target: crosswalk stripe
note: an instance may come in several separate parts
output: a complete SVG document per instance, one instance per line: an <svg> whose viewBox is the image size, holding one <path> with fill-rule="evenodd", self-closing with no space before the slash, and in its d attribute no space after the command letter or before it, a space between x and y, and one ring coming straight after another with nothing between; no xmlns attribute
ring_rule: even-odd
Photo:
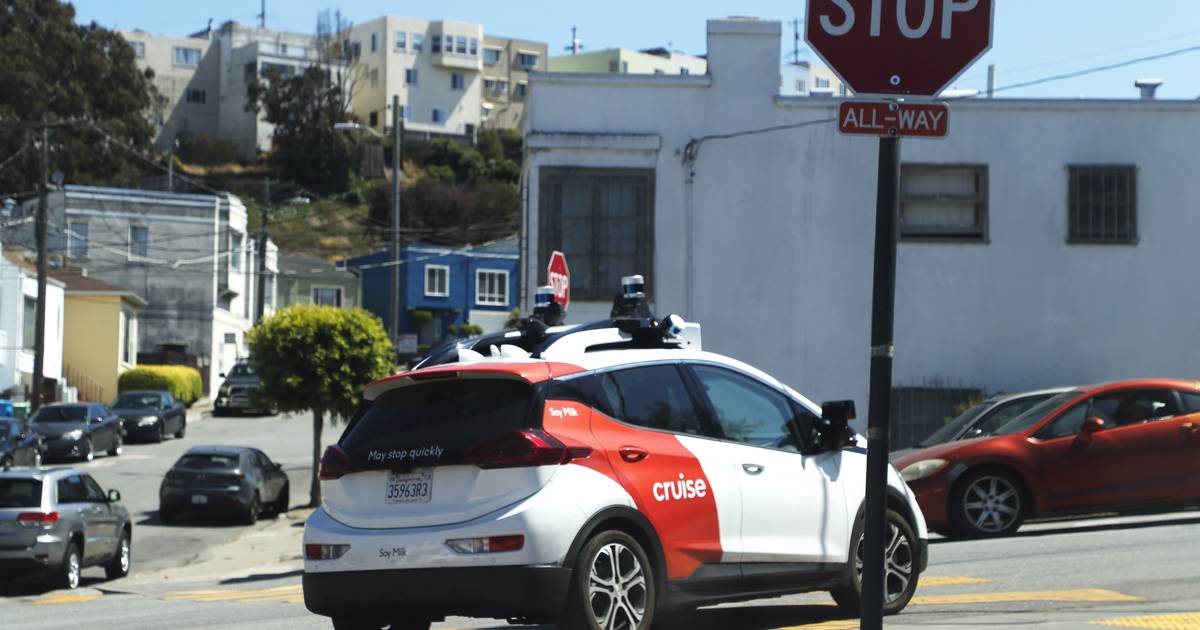
<svg viewBox="0 0 1200 630"><path fill-rule="evenodd" d="M1158 630L1200 630L1200 612L1169 614L1132 617L1093 621L1092 624L1099 625Z"/></svg>
<svg viewBox="0 0 1200 630"><path fill-rule="evenodd" d="M45 597L33 601L33 605L45 605L71 603L80 603L92 601L100 598L101 594L66 594L62 595Z"/></svg>
<svg viewBox="0 0 1200 630"><path fill-rule="evenodd" d="M817 622L780 628L777 630L852 630L859 627L859 620L831 620L829 621Z"/></svg>
<svg viewBox="0 0 1200 630"><path fill-rule="evenodd" d="M986 584L991 582L991 580L980 578L964 576L921 576L919 580L919 587L941 587L948 586L969 585Z"/></svg>
<svg viewBox="0 0 1200 630"><path fill-rule="evenodd" d="M942 605L1042 601L1090 602L1143 602L1145 598L1123 594L1112 590L1091 588L1065 590L976 593L964 594L915 596L911 601L911 605Z"/></svg>

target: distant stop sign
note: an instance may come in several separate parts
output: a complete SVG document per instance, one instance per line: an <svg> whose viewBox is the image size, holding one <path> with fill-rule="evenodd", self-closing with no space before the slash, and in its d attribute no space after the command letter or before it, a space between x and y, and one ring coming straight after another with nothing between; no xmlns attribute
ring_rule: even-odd
<svg viewBox="0 0 1200 630"><path fill-rule="evenodd" d="M806 21L806 41L854 92L861 94L935 96L991 47L993 0L809 0Z"/></svg>
<svg viewBox="0 0 1200 630"><path fill-rule="evenodd" d="M564 311L568 309L570 298L570 274L564 253L555 250L551 255L547 270L548 283L553 288L555 301L561 305Z"/></svg>

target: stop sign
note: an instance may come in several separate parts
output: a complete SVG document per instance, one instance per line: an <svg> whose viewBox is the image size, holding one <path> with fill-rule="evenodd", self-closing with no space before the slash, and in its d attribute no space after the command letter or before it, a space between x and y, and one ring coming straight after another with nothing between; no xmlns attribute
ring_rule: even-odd
<svg viewBox="0 0 1200 630"><path fill-rule="evenodd" d="M564 253L554 250L551 255L547 270L548 283L553 288L555 301L561 305L564 311L568 309L570 298L570 274Z"/></svg>
<svg viewBox="0 0 1200 630"><path fill-rule="evenodd" d="M806 21L806 42L856 94L873 94L935 96L991 47L993 0L809 0Z"/></svg>

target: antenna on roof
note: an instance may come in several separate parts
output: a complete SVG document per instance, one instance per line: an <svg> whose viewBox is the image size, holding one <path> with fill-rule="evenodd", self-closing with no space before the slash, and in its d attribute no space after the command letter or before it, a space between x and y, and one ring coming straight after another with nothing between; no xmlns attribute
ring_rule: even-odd
<svg viewBox="0 0 1200 630"><path fill-rule="evenodd" d="M794 64L799 64L800 48L800 44L799 19L795 17L792 21L793 33L793 48L792 55Z"/></svg>
<svg viewBox="0 0 1200 630"><path fill-rule="evenodd" d="M261 0L260 6L261 8L260 13L255 16L259 18L259 26L262 30L266 28L265 23L266 17L265 0Z"/></svg>
<svg viewBox="0 0 1200 630"><path fill-rule="evenodd" d="M571 42L564 50L570 51L572 55L577 55L584 47L577 35L577 26L571 26Z"/></svg>

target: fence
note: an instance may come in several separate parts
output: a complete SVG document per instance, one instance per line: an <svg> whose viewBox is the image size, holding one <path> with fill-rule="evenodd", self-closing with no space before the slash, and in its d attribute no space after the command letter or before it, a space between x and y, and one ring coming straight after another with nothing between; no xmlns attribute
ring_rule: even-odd
<svg viewBox="0 0 1200 630"><path fill-rule="evenodd" d="M934 380L921 385L893 386L891 398L889 442L892 450L907 448L944 425L972 403L984 398L983 388L960 383L953 386Z"/></svg>

